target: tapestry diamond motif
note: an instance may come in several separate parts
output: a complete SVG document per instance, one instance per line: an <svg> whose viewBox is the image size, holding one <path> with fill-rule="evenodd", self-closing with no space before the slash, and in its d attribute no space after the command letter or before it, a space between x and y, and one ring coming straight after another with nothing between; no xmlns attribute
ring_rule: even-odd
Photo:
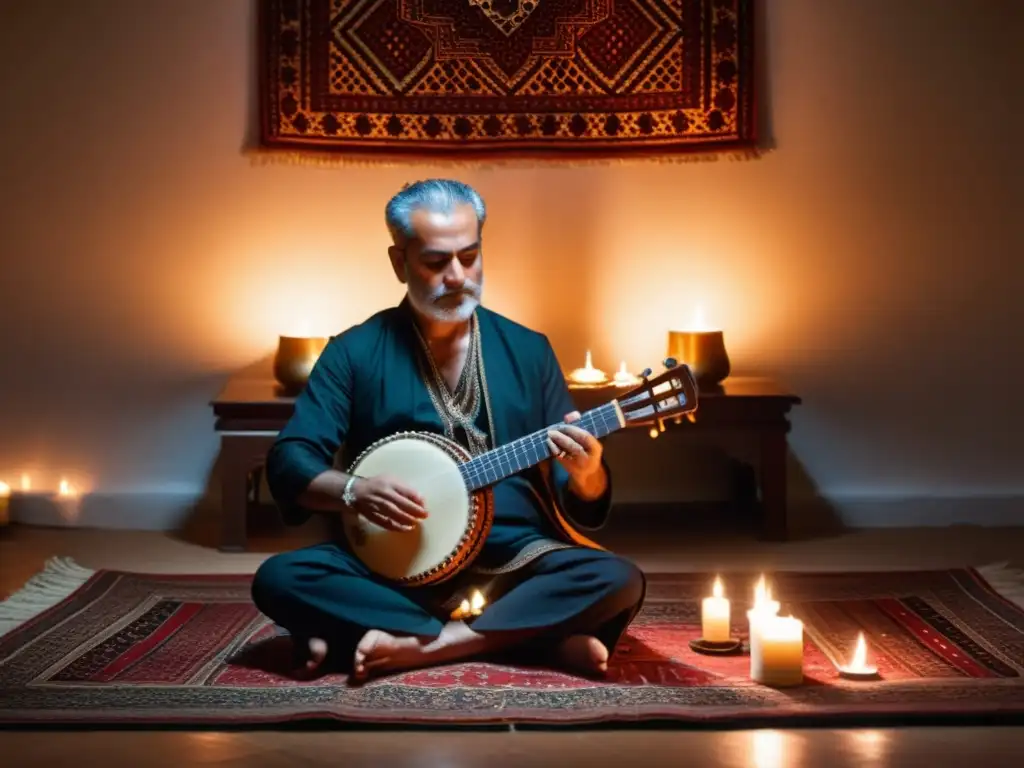
<svg viewBox="0 0 1024 768"><path fill-rule="evenodd" d="M754 153L756 146L751 0L260 0L261 150L367 159L452 159L669 157L705 153Z"/></svg>

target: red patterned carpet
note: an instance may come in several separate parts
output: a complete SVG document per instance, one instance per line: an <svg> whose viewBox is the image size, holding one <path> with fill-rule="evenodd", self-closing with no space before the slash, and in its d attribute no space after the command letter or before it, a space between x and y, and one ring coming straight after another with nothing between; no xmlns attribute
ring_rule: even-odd
<svg viewBox="0 0 1024 768"><path fill-rule="evenodd" d="M535 723L554 725L658 721L736 726L860 723L891 724L956 716L1024 720L1024 610L992 588L1020 579L1004 571L951 571L848 573L784 573L770 576L784 611L803 619L806 628L805 685L776 691L750 682L748 656L708 657L691 652L687 642L699 634L699 604L712 578L706 574L650 574L646 606L613 659L607 680L595 683L555 671L478 662L402 674L354 687L339 675L301 683L289 677L290 638L277 632L249 601L249 576L175 576L85 571L59 560L0 608L0 622L7 618L8 630L0 639L0 724L52 725L213 724L243 727L323 718L344 722L418 725ZM834 662L847 660L859 630L864 632L882 680L855 684L838 678ZM744 634L746 599L758 574L725 577L727 593L733 597L734 632ZM11 630L9 626L28 596L47 599L54 604Z"/></svg>

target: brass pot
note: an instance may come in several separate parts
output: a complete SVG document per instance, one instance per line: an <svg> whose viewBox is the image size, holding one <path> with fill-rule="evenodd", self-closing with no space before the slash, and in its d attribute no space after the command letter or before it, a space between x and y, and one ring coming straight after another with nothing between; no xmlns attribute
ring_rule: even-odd
<svg viewBox="0 0 1024 768"><path fill-rule="evenodd" d="M287 393L296 394L304 388L315 365L330 339L323 337L304 337L280 336L277 350L273 363L273 373L276 380Z"/></svg>
<svg viewBox="0 0 1024 768"><path fill-rule="evenodd" d="M724 335L722 331L668 331L668 356L675 358L678 362L689 366L699 387L710 389L717 387L730 373L730 361L724 343Z"/></svg>

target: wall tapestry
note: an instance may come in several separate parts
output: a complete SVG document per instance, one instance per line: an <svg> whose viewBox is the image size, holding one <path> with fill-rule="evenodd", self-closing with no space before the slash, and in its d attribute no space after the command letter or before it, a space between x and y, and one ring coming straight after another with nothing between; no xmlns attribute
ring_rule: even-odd
<svg viewBox="0 0 1024 768"><path fill-rule="evenodd" d="M260 0L260 152L341 161L503 161L519 159L560 161L635 158L684 159L723 154L756 155L755 103L752 40L753 0Z"/></svg>

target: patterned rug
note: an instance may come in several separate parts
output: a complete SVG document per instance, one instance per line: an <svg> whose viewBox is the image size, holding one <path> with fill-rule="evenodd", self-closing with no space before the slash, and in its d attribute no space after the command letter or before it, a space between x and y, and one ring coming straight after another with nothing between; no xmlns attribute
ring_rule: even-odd
<svg viewBox="0 0 1024 768"><path fill-rule="evenodd" d="M290 641L254 609L249 599L249 576L170 576L87 570L57 559L0 608L0 712L0 724L69 725L212 725L245 727L322 719L347 723L408 725L666 723L731 726L866 723L883 725L953 717L1024 720L1024 610L1011 600L1022 602L1022 574L1002 568L896 573L784 573L771 577L776 598L807 626L804 685L778 691L750 682L748 656L712 657L695 654L687 643L699 634L699 601L708 591L708 574L651 574L646 606L615 655L606 681L593 682L549 669L517 667L482 661L400 674L355 687L339 675L300 683L289 676ZM863 631L882 680L856 683L839 679L834 665L847 659L859 631ZM749 593L756 574L724 577L728 595ZM734 632L745 633L744 600L733 597Z"/></svg>
<svg viewBox="0 0 1024 768"><path fill-rule="evenodd" d="M259 153L349 161L564 159L571 160L655 156L665 159L712 153L756 154L752 0L345 0L261 0L259 42L261 135Z"/></svg>

